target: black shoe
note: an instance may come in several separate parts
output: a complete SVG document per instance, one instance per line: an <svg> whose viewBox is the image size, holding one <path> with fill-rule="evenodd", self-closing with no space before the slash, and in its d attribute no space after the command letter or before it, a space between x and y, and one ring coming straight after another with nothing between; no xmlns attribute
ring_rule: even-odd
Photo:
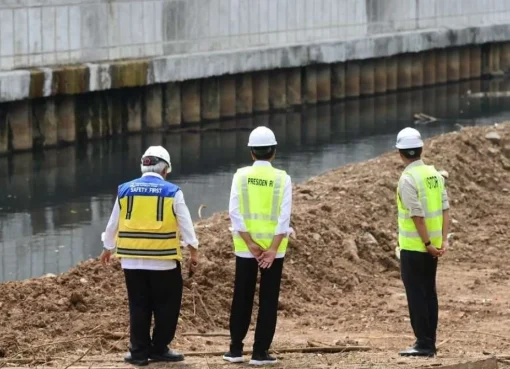
<svg viewBox="0 0 510 369"><path fill-rule="evenodd" d="M249 363L251 365L258 365L258 366L275 364L277 363L277 359L269 355L267 351L263 352L265 353L256 353L254 352L251 359Z"/></svg>
<svg viewBox="0 0 510 369"><path fill-rule="evenodd" d="M185 356L172 350L168 350L168 351L162 354L150 354L149 357L150 360L156 362L176 362L183 361Z"/></svg>
<svg viewBox="0 0 510 369"><path fill-rule="evenodd" d="M133 365L140 366L147 366L148 364L148 359L133 359L131 353L127 353L124 358L124 361Z"/></svg>
<svg viewBox="0 0 510 369"><path fill-rule="evenodd" d="M240 363L244 362L242 351L240 352L231 350L223 355L223 360L227 361L231 363Z"/></svg>
<svg viewBox="0 0 510 369"><path fill-rule="evenodd" d="M435 356L436 352L436 350L435 349L427 348L421 348L416 345L406 350L401 351L398 355L408 357L412 356L427 357L431 357Z"/></svg>

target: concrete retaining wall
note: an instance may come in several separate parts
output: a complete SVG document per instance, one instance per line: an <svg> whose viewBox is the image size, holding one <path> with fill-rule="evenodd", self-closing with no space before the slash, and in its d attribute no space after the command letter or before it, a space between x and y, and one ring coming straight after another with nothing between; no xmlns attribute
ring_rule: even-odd
<svg viewBox="0 0 510 369"><path fill-rule="evenodd" d="M479 78L483 75L498 74L510 70L510 42L429 50L424 52L405 53L390 57L373 58L335 63L321 63L304 66L236 74L135 87L73 94L86 80L87 73L62 68L57 85L67 90L68 94L0 103L0 154L112 136L147 131L164 131L175 127L237 116L257 115L270 111L285 111L299 105L314 105L321 102L381 94L397 90L417 89L426 86ZM137 81L140 76L126 72L126 80ZM410 120L413 114L423 111L418 110L397 118ZM31 84L31 91L37 86L44 85L42 77L38 85ZM347 115L354 120L352 112L346 111ZM80 78L72 79L77 74Z"/></svg>
<svg viewBox="0 0 510 369"><path fill-rule="evenodd" d="M388 56L437 48L506 41L510 40L510 2L505 0L200 0L7 0L0 3L0 101L8 101L136 86L279 68L298 67L315 63L329 63ZM73 63L71 68L61 67Z"/></svg>
<svg viewBox="0 0 510 369"><path fill-rule="evenodd" d="M256 0L17 0L0 1L0 70L61 64L70 64L134 58L145 58L255 48L267 48L314 43L329 40L343 41L355 38L364 38L383 33L395 33L413 30L477 27L507 23L510 18L510 2L502 0Z"/></svg>

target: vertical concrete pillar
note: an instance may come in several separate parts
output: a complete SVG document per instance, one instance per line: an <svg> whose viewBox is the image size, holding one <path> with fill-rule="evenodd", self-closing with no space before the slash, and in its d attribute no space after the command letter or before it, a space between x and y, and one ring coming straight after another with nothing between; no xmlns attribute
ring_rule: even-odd
<svg viewBox="0 0 510 369"><path fill-rule="evenodd" d="M285 70L281 69L277 69L270 72L269 90L269 103L271 109L276 110L285 109L287 106L287 78Z"/></svg>
<svg viewBox="0 0 510 369"><path fill-rule="evenodd" d="M412 56L409 54L403 54L398 56L398 90L407 89L412 87L412 71L413 73L412 64Z"/></svg>
<svg viewBox="0 0 510 369"><path fill-rule="evenodd" d="M406 89L412 87L412 59L410 54L403 54L398 56L398 89Z"/></svg>
<svg viewBox="0 0 510 369"><path fill-rule="evenodd" d="M390 91L394 91L398 89L398 60L396 56L394 56L387 59L386 62L387 84L387 90Z"/></svg>
<svg viewBox="0 0 510 369"><path fill-rule="evenodd" d="M331 68L329 64L321 64L317 66L317 100L320 102L326 102L331 100Z"/></svg>
<svg viewBox="0 0 510 369"><path fill-rule="evenodd" d="M58 120L57 127L57 134L59 142L70 143L74 142L76 138L76 126L75 103L73 95L62 95L57 98L56 103L57 116Z"/></svg>
<svg viewBox="0 0 510 369"><path fill-rule="evenodd" d="M130 89L125 91L125 103L127 122L127 130L129 133L136 132L140 132L142 129L142 104L141 97L139 93L136 89Z"/></svg>
<svg viewBox="0 0 510 369"><path fill-rule="evenodd" d="M345 97L346 69L344 63L337 63L332 65L332 81L331 85L332 91L332 99L342 99Z"/></svg>
<svg viewBox="0 0 510 369"><path fill-rule="evenodd" d="M448 82L457 81L459 80L460 76L460 62L459 49L457 48L451 48L447 50L447 78Z"/></svg>
<svg viewBox="0 0 510 369"><path fill-rule="evenodd" d="M202 118L206 120L216 120L220 118L220 100L219 85L218 78L214 77L210 77L202 80L201 89L201 110Z"/></svg>
<svg viewBox="0 0 510 369"><path fill-rule="evenodd" d="M33 140L31 113L31 107L29 99L22 101L10 102L8 106L8 120L12 136L12 149L15 151L32 150Z"/></svg>
<svg viewBox="0 0 510 369"><path fill-rule="evenodd" d="M234 117L236 114L236 81L235 76L231 75L226 75L221 77L220 78L220 113L221 117Z"/></svg>
<svg viewBox="0 0 510 369"><path fill-rule="evenodd" d="M102 96L102 92L94 92L92 96L93 98L93 106L91 110L93 121L92 119L93 137L96 138L102 138L108 136L108 125L106 111L107 113L107 107ZM161 109L160 112L161 115Z"/></svg>
<svg viewBox="0 0 510 369"><path fill-rule="evenodd" d="M494 43L490 45L490 72L493 73L497 73L501 70L500 65L500 44L498 43Z"/></svg>
<svg viewBox="0 0 510 369"><path fill-rule="evenodd" d="M379 94L384 93L387 91L387 76L386 59L384 58L380 58L375 60L375 87L374 89L375 93Z"/></svg>
<svg viewBox="0 0 510 369"><path fill-rule="evenodd" d="M424 53L423 68L423 83L425 86L434 85L436 82L436 54L435 50L431 50Z"/></svg>
<svg viewBox="0 0 510 369"><path fill-rule="evenodd" d="M182 115L182 119L184 123L196 123L200 122L201 115L200 88L200 80L187 80L182 83L181 88L181 93L182 97L181 102Z"/></svg>
<svg viewBox="0 0 510 369"><path fill-rule="evenodd" d="M57 145L58 142L57 127L58 122L54 98L50 97L51 98L33 100L32 102L33 118L34 126L36 126L36 130L40 132L41 136L41 143L43 147L51 147Z"/></svg>
<svg viewBox="0 0 510 369"><path fill-rule="evenodd" d="M470 77L473 78L480 78L482 74L482 56L481 47L476 45L470 47Z"/></svg>
<svg viewBox="0 0 510 369"><path fill-rule="evenodd" d="M0 103L0 155L7 153L9 149L9 132L7 116L7 103Z"/></svg>
<svg viewBox="0 0 510 369"><path fill-rule="evenodd" d="M415 53L411 55L412 59L412 87L422 87L423 85L424 72L423 69L423 54L421 53Z"/></svg>
<svg viewBox="0 0 510 369"><path fill-rule="evenodd" d="M359 61L350 61L346 63L346 70L345 97L358 97L360 94L360 66Z"/></svg>
<svg viewBox="0 0 510 369"><path fill-rule="evenodd" d="M465 80L469 79L471 75L470 60L470 48L468 47L462 47L459 52L460 72L459 71L460 79L461 80Z"/></svg>
<svg viewBox="0 0 510 369"><path fill-rule="evenodd" d="M109 131L112 136L121 135L124 122L122 118L122 107L124 103L118 90L109 90L104 92L104 97L107 101L108 107L108 111L109 119L108 117Z"/></svg>
<svg viewBox="0 0 510 369"><path fill-rule="evenodd" d="M177 126L181 125L181 92L180 83L171 82L164 85L164 115L166 124L172 126Z"/></svg>
<svg viewBox="0 0 510 369"><path fill-rule="evenodd" d="M373 95L375 91L375 70L374 63L372 59L366 59L361 62L360 71L360 95L362 96Z"/></svg>
<svg viewBox="0 0 510 369"><path fill-rule="evenodd" d="M448 80L448 62L447 51L444 49L438 49L436 52L436 82L439 83L446 83Z"/></svg>
<svg viewBox="0 0 510 369"><path fill-rule="evenodd" d="M155 84L144 87L144 118L145 126L150 129L157 129L162 127L163 119L163 105L162 86L159 84Z"/></svg>
<svg viewBox="0 0 510 369"><path fill-rule="evenodd" d="M251 114L253 111L253 84L252 75L249 73L245 73L243 74L237 75L236 82L236 92L237 96L236 101L236 110L237 114Z"/></svg>
<svg viewBox="0 0 510 369"><path fill-rule="evenodd" d="M86 93L84 94L79 94L75 95L75 104L76 126L77 137L78 141L87 140L92 139L93 134L92 127L92 122L91 122L93 114L92 111L94 107L94 102L92 97L92 93Z"/></svg>
<svg viewBox="0 0 510 369"><path fill-rule="evenodd" d="M310 65L305 67L304 68L304 90L305 102L308 104L315 104L317 101L317 69L316 65Z"/></svg>
<svg viewBox="0 0 510 369"><path fill-rule="evenodd" d="M95 139L104 137L107 133L107 123L103 115L102 97L98 91L90 93L75 95L76 108L77 135L78 133L80 139ZM135 94L143 94L141 88L137 88Z"/></svg>
<svg viewBox="0 0 510 369"><path fill-rule="evenodd" d="M122 125L121 121L117 117L118 113L122 109L118 109L118 105L115 107L116 111L113 104L114 102L113 95L110 90L100 92L101 103L102 107L102 112L105 128L105 136L114 136L121 133Z"/></svg>
<svg viewBox="0 0 510 369"><path fill-rule="evenodd" d="M286 80L287 86L287 103L292 106L296 105L300 105L302 102L302 79L301 68L291 68L287 70Z"/></svg>
<svg viewBox="0 0 510 369"><path fill-rule="evenodd" d="M501 45L500 54L500 66L501 70L505 73L509 73L510 71L510 42L506 42Z"/></svg>
<svg viewBox="0 0 510 369"><path fill-rule="evenodd" d="M256 112L263 112L269 110L269 76L267 71L261 71L253 74L253 110Z"/></svg>

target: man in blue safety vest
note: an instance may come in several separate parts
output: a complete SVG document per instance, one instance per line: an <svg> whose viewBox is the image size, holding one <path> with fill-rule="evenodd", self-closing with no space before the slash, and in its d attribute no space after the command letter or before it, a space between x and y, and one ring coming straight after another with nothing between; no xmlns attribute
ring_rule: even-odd
<svg viewBox="0 0 510 369"><path fill-rule="evenodd" d="M190 246L190 272L194 271L198 262L197 248L198 243L189 211L185 203L183 194L179 187L164 180L171 171L170 155L162 146L152 146L147 149L141 160L142 177L119 186L117 198L109 221L103 236L104 250L100 259L105 264L109 262L114 248L124 271L129 303L130 319L130 351L125 357L126 362L139 366L147 366L148 360L155 361L173 362L184 360L184 356L169 349L168 346L174 338L181 306L183 283L180 264L182 260L181 245ZM150 333L152 314L155 322L152 337Z"/></svg>

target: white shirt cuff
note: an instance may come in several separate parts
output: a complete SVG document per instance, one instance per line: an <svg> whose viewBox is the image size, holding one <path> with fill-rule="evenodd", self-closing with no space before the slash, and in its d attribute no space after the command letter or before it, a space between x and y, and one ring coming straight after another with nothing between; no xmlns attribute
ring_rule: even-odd
<svg viewBox="0 0 510 369"><path fill-rule="evenodd" d="M289 237L294 231L292 227L290 227L285 230L286 229L281 229L277 228L275 231L275 236L278 235L285 234L285 237Z"/></svg>
<svg viewBox="0 0 510 369"><path fill-rule="evenodd" d="M196 240L192 242L187 242L181 241L180 243L181 247L192 247L196 249L198 249L199 242L198 241L198 240Z"/></svg>

